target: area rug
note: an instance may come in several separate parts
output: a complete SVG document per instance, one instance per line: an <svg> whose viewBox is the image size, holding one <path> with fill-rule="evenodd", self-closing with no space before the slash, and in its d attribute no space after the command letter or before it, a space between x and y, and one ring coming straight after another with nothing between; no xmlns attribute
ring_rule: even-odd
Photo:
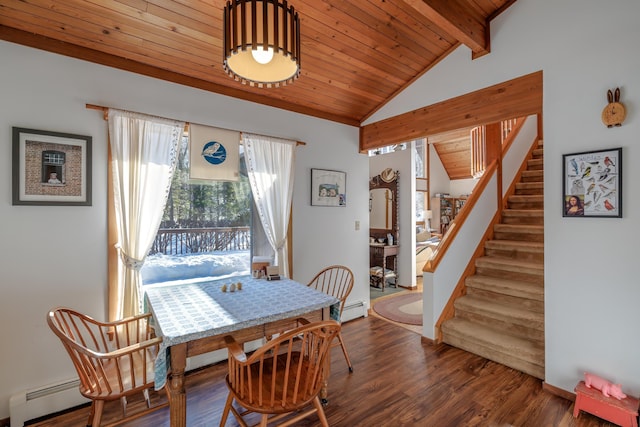
<svg viewBox="0 0 640 427"><path fill-rule="evenodd" d="M396 322L414 325L422 325L422 292L411 292L379 300L374 303L373 310L379 315L388 319Z"/></svg>
<svg viewBox="0 0 640 427"><path fill-rule="evenodd" d="M390 286L386 285L383 292L380 287L371 286L369 287L370 295L370 302L379 299L377 298L386 297L400 292L404 292L408 289L401 287Z"/></svg>

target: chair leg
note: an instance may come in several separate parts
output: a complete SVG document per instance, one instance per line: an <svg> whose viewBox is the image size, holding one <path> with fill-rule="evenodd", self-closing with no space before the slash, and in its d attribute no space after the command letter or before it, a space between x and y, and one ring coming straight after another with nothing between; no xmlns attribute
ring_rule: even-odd
<svg viewBox="0 0 640 427"><path fill-rule="evenodd" d="M90 424L94 427L100 427L101 419L104 406L104 401L102 400L95 400L92 406L93 418Z"/></svg>
<svg viewBox="0 0 640 427"><path fill-rule="evenodd" d="M147 408L151 408L151 404L150 400L149 389L145 389L144 391L143 389L143 393Z"/></svg>
<svg viewBox="0 0 640 427"><path fill-rule="evenodd" d="M228 417L229 411L230 411L233 400L233 396L231 392L229 392L222 415L219 426L222 427L226 424L226 421Z"/></svg>
<svg viewBox="0 0 640 427"><path fill-rule="evenodd" d="M126 396L123 396L120 398L122 410L122 417L125 418L127 417L127 400Z"/></svg>
<svg viewBox="0 0 640 427"><path fill-rule="evenodd" d="M328 421L324 412L322 405L318 396L316 396L313 401L314 407L316 408L318 416L322 426L325 427L329 427Z"/></svg>
<svg viewBox="0 0 640 427"><path fill-rule="evenodd" d="M268 425L269 419L268 414L262 414L260 423L260 427L267 427Z"/></svg>
<svg viewBox="0 0 640 427"><path fill-rule="evenodd" d="M95 401L92 401L90 408L90 411L86 424L87 427L91 427L93 418L95 413Z"/></svg>
<svg viewBox="0 0 640 427"><path fill-rule="evenodd" d="M339 340L340 344L350 372L351 373L353 372L353 368L345 346L344 341L340 332L339 332L337 336Z"/></svg>

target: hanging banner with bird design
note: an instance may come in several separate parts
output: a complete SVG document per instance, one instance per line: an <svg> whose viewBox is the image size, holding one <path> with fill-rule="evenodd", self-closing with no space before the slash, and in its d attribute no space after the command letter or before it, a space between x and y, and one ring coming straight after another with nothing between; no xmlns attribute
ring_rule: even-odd
<svg viewBox="0 0 640 427"><path fill-rule="evenodd" d="M595 151L563 155L563 174L564 180L563 203L563 217L622 217L622 148Z"/></svg>
<svg viewBox="0 0 640 427"><path fill-rule="evenodd" d="M240 132L195 124L189 124L190 180L197 181L237 181L239 177L239 150Z"/></svg>

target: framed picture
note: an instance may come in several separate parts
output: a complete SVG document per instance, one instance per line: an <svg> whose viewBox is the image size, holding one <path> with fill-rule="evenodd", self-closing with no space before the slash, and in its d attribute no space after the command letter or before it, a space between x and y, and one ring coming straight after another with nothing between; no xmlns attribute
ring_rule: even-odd
<svg viewBox="0 0 640 427"><path fill-rule="evenodd" d="M622 148L611 149L563 155L563 217L607 217L622 218Z"/></svg>
<svg viewBox="0 0 640 427"><path fill-rule="evenodd" d="M346 173L338 171L319 169L311 169L311 206L346 206Z"/></svg>
<svg viewBox="0 0 640 427"><path fill-rule="evenodd" d="M91 206L92 187L91 176L92 154L92 137L79 135L13 127L12 182L13 205L54 205Z"/></svg>

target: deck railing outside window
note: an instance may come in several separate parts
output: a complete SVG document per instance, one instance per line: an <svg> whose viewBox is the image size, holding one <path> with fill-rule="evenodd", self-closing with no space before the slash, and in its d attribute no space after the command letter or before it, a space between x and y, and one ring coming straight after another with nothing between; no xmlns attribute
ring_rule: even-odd
<svg viewBox="0 0 640 427"><path fill-rule="evenodd" d="M243 227L188 228L159 229L151 249L149 255L157 254L176 255L226 251L250 250L250 227L246 226Z"/></svg>

